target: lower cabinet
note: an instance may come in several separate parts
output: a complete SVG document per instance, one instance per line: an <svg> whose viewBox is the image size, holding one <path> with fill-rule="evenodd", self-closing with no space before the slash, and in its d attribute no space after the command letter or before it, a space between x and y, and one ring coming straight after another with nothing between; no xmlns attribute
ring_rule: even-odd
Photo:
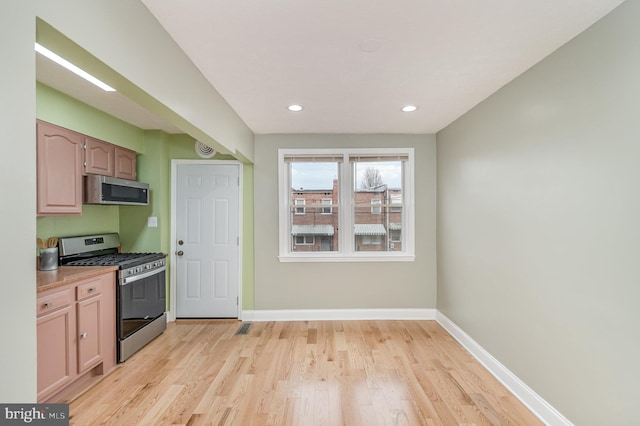
<svg viewBox="0 0 640 426"><path fill-rule="evenodd" d="M37 377L38 401L41 397L51 394L72 382L75 375L75 356L74 343L75 321L75 306L69 303L37 318Z"/></svg>
<svg viewBox="0 0 640 426"><path fill-rule="evenodd" d="M89 299L78 302L77 307L77 333L78 337L77 364L78 372L82 373L98 364L102 361L102 357L100 328L102 295L98 295Z"/></svg>
<svg viewBox="0 0 640 426"><path fill-rule="evenodd" d="M115 277L113 272L100 275L38 294L37 303L37 364L38 402L48 401L82 379L86 379L106 373L116 365L115 305Z"/></svg>

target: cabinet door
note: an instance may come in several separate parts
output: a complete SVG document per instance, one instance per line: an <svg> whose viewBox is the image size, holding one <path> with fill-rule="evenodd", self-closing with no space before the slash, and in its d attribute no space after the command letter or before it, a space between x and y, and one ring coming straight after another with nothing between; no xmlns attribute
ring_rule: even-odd
<svg viewBox="0 0 640 426"><path fill-rule="evenodd" d="M78 365L78 373L81 374L91 368L98 364L102 361L102 343L101 328L102 306L103 296L100 294L96 296L77 302L77 345L78 351L77 355Z"/></svg>
<svg viewBox="0 0 640 426"><path fill-rule="evenodd" d="M37 379L38 401L41 401L49 395L63 388L75 378L75 343L74 339L75 331L75 305L67 305L66 307L41 316L37 320Z"/></svg>
<svg viewBox="0 0 640 426"><path fill-rule="evenodd" d="M85 151L84 174L94 174L110 176L114 176L115 170L115 146L109 143L96 139L88 137L85 137Z"/></svg>
<svg viewBox="0 0 640 426"><path fill-rule="evenodd" d="M37 215L82 215L82 174L83 152L83 138L81 134L38 120L37 125Z"/></svg>
<svg viewBox="0 0 640 426"><path fill-rule="evenodd" d="M133 180L136 180L136 152L131 150L126 149L115 145L115 177L118 178Z"/></svg>

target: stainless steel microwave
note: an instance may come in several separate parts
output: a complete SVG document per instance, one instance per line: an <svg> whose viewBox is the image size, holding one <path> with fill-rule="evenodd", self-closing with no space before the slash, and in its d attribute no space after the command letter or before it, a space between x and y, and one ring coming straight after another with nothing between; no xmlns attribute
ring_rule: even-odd
<svg viewBox="0 0 640 426"><path fill-rule="evenodd" d="M84 204L91 204L130 205L149 205L149 184L140 182L116 178L102 175L88 175L84 177Z"/></svg>

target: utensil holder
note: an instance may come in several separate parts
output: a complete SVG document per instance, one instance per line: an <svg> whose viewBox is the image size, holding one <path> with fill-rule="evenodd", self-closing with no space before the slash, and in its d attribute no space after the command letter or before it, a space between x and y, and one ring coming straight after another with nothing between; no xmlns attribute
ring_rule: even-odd
<svg viewBox="0 0 640 426"><path fill-rule="evenodd" d="M50 270L54 270L58 269L58 247L54 247L52 248L42 248L39 250L40 254L39 259L39 269L47 271Z"/></svg>

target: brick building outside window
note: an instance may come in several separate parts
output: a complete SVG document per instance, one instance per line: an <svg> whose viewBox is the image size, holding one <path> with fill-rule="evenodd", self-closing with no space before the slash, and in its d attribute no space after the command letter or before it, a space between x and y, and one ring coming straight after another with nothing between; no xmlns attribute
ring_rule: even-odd
<svg viewBox="0 0 640 426"><path fill-rule="evenodd" d="M390 188L384 184L371 189L359 189L354 192L354 246L356 251L402 251L402 191L398 188ZM291 188L290 199L295 201L296 206L291 217L291 247L294 252L331 251L338 251L339 216L337 179L334 179L332 189L314 189L308 190Z"/></svg>

